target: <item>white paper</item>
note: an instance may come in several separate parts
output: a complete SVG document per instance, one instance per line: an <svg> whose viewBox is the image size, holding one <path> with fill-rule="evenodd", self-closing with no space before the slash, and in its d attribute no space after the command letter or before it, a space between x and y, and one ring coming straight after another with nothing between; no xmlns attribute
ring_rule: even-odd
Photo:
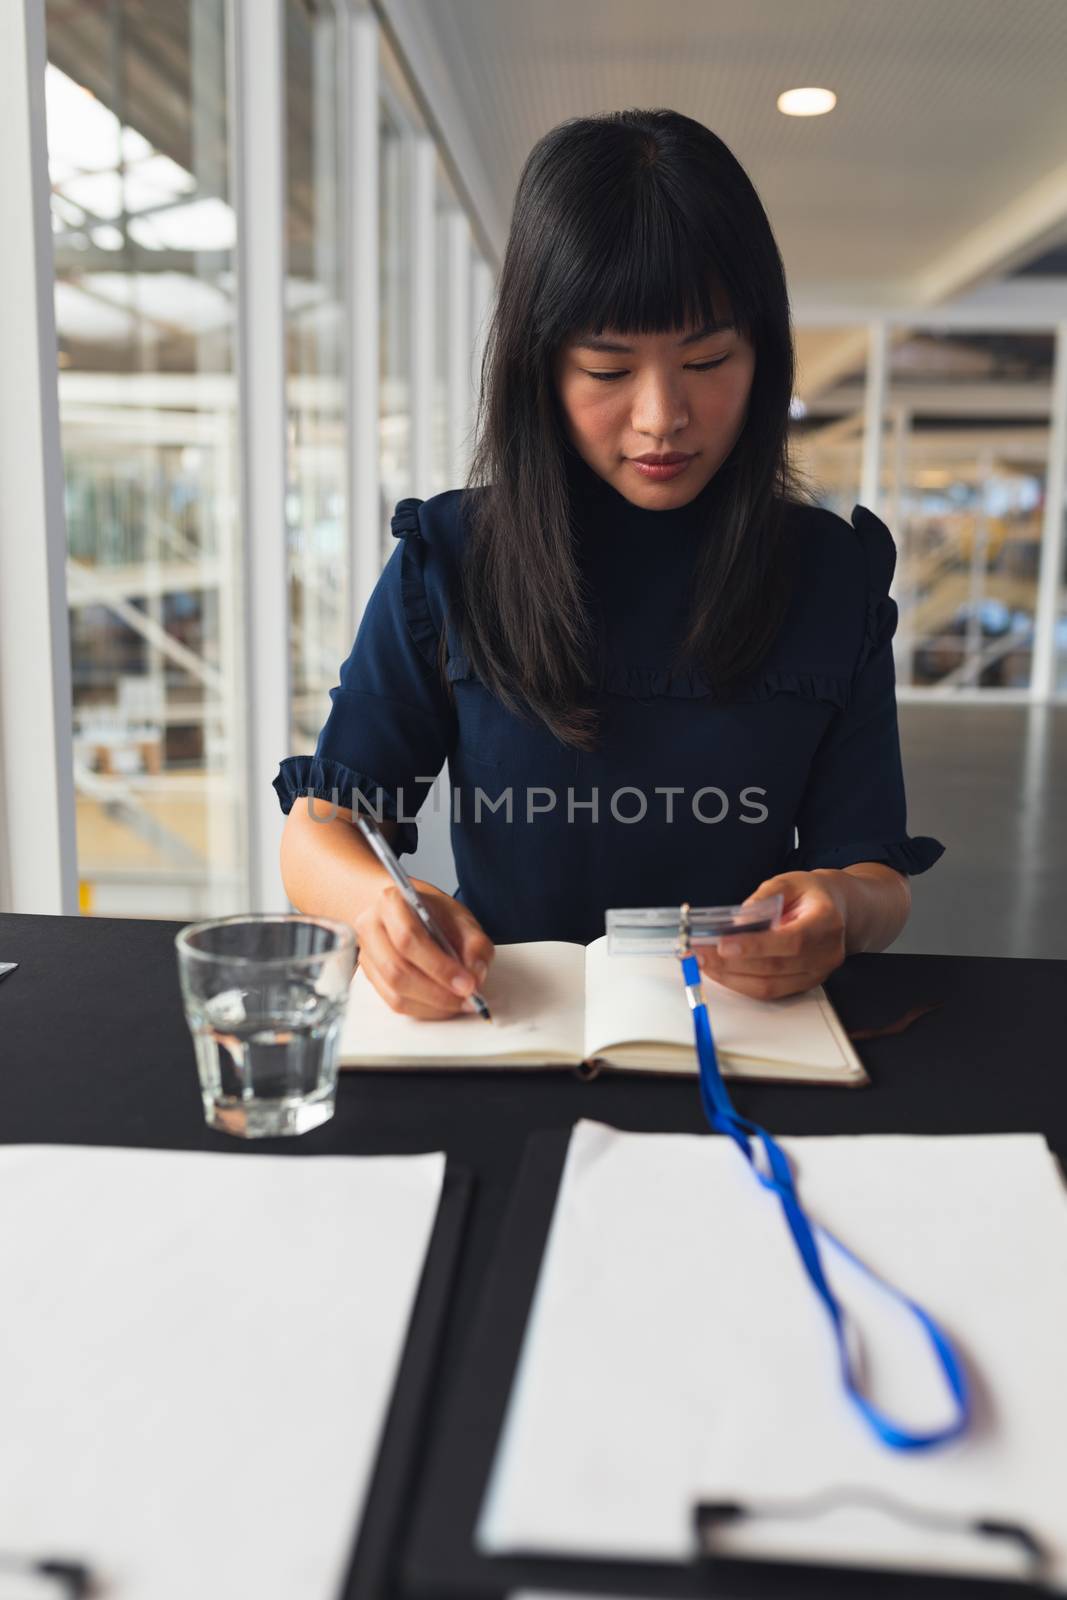
<svg viewBox="0 0 1067 1600"><path fill-rule="evenodd" d="M0 1550L87 1561L113 1600L208 1600L255 1595L260 1600L336 1600L351 1553L440 1195L445 1157L313 1157L15 1145L0 1152Z"/></svg>
<svg viewBox="0 0 1067 1600"><path fill-rule="evenodd" d="M1019 1520L1048 1542L1057 1586L1067 1585L1067 1190L1044 1140L1035 1134L952 1137L875 1136L785 1139L808 1212L898 1288L920 1302L961 1345L974 1380L976 1420L971 1434L932 1452L896 1453L878 1442L843 1394L826 1312L813 1294L774 1196L757 1185L741 1153L726 1138L628 1134L583 1121L574 1131L511 1400L477 1536L491 1554L510 1550L671 1561L693 1556L691 1508L700 1499L788 1500L841 1486L866 1486L928 1511ZM929 1534L883 1515L859 1511L816 1520L741 1521L719 1547L728 1554L996 1572L1017 1570L1017 1560L991 1541ZM827 1248L822 1252L832 1282L862 1331L876 1403L915 1428L937 1427L951 1410L930 1350L914 1321Z"/></svg>

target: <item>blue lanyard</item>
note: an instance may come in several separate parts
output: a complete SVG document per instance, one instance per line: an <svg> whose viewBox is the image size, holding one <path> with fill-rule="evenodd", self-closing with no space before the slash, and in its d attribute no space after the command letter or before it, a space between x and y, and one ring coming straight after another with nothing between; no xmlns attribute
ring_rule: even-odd
<svg viewBox="0 0 1067 1600"><path fill-rule="evenodd" d="M836 1344L842 1382L849 1399L880 1440L891 1449L909 1451L926 1449L954 1440L968 1428L971 1418L971 1404L963 1362L946 1334L923 1308L876 1275L831 1234L808 1219L800 1202L787 1156L769 1132L738 1114L730 1099L719 1069L696 955L681 954L682 971L695 1028L701 1098L711 1128L730 1137L742 1150L760 1184L776 1193L809 1279L828 1313ZM926 1333L955 1404L955 1417L945 1427L927 1432L912 1432L891 1419L862 1394L847 1346L845 1315L826 1278L816 1240L820 1237L913 1314ZM763 1172L755 1161L752 1139L761 1143L770 1170Z"/></svg>

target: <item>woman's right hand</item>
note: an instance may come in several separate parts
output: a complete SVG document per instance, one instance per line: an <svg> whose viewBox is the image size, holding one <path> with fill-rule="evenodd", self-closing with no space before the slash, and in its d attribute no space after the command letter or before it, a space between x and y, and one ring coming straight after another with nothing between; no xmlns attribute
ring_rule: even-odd
<svg viewBox="0 0 1067 1600"><path fill-rule="evenodd" d="M476 988L480 989L496 949L469 910L452 897L419 879L413 881L431 916L460 955L460 963L450 958L434 941L391 881L352 922L358 941L358 961L370 982L393 1010L424 1020L443 1020L475 1010L468 996Z"/></svg>

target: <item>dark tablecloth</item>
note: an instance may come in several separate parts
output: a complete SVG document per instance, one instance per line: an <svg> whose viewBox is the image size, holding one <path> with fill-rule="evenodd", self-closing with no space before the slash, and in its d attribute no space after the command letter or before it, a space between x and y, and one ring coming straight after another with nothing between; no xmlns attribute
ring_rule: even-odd
<svg viewBox="0 0 1067 1600"><path fill-rule="evenodd" d="M532 1130L567 1127L583 1116L631 1130L699 1131L704 1125L695 1082L606 1074L586 1083L570 1072L343 1072L334 1119L300 1139L245 1142L209 1130L203 1120L192 1043L183 1018L173 940L181 924L163 921L0 914L0 960L18 961L19 969L0 982L0 1141L226 1150L244 1157L280 1152L297 1159L322 1154L402 1153L442 1149L475 1174L475 1193L428 1431L433 1425L459 1357L525 1138ZM1067 1056L1062 1039L1067 997L1067 964L1055 961L883 954L855 955L827 981L828 992L847 1030L882 1027L924 1003L937 1006L900 1033L856 1043L873 1083L864 1089L731 1084L737 1109L779 1133L1038 1131L1067 1160Z"/></svg>

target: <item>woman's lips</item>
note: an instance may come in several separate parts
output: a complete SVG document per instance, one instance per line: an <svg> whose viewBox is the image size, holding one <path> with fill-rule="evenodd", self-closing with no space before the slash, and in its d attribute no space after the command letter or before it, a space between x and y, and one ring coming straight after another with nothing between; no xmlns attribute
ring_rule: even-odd
<svg viewBox="0 0 1067 1600"><path fill-rule="evenodd" d="M666 465L660 465L637 460L633 458L628 458L631 465L643 476L654 481L665 481L675 477L685 470L694 457L690 455Z"/></svg>

